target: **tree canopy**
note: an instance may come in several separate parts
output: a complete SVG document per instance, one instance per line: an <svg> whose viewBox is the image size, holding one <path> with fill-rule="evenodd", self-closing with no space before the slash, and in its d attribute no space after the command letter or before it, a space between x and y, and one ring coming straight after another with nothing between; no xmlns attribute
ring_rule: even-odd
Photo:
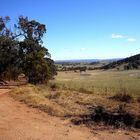
<svg viewBox="0 0 140 140"><path fill-rule="evenodd" d="M46 26L34 20L30 20L26 17L21 16L19 17L17 22L11 29L7 27L8 22L10 22L10 17L6 16L7 17L0 17L0 78L3 79L9 79L16 80L18 76L20 73L24 73L28 78L30 83L36 84L38 83L42 83L49 79L53 78L54 75L56 75L56 69L54 63L54 61L50 59L50 54L48 51L48 49L43 46L43 42L42 38L46 32Z"/></svg>

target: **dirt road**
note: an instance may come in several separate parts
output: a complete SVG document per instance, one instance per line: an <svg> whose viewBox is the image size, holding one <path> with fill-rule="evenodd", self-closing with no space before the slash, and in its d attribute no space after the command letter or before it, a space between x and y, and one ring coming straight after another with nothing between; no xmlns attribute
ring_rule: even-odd
<svg viewBox="0 0 140 140"><path fill-rule="evenodd" d="M15 100L8 96L7 92L9 92L9 89L0 89L0 140L139 140L140 138L140 134L136 133L130 133L122 132L118 131L114 133L100 132L93 132L93 133L87 128L83 126L75 126L71 124L69 120L63 120L59 118L50 116L36 109L30 108L23 104Z"/></svg>

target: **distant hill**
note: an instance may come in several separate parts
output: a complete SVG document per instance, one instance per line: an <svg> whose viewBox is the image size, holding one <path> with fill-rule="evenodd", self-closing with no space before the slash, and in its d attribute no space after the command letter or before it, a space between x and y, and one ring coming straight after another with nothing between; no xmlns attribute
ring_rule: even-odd
<svg viewBox="0 0 140 140"><path fill-rule="evenodd" d="M75 60L77 59L73 60L55 60L55 64L71 64L76 63L74 64L79 63L88 63L92 65L93 64L101 62L107 62L108 63L113 62L121 59L119 58L115 58L113 59L81 59Z"/></svg>
<svg viewBox="0 0 140 140"><path fill-rule="evenodd" d="M116 61L113 62L101 67L101 69L115 69L113 68L120 69L128 70L131 69L140 69L140 54L138 54L127 58Z"/></svg>
<svg viewBox="0 0 140 140"><path fill-rule="evenodd" d="M58 64L72 63L88 63L97 62L99 60L97 59L76 59L74 60L55 60L55 63Z"/></svg>

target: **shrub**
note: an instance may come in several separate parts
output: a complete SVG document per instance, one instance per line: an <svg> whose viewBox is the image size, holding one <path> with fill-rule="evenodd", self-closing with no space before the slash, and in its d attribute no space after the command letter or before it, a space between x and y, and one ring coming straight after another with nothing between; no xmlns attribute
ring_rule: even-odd
<svg viewBox="0 0 140 140"><path fill-rule="evenodd" d="M137 103L138 101L140 104L140 97L138 97L137 99Z"/></svg>
<svg viewBox="0 0 140 140"><path fill-rule="evenodd" d="M111 99L112 99L123 102L129 102L134 98L130 95L125 93L126 94L118 93L117 94L111 97Z"/></svg>
<svg viewBox="0 0 140 140"><path fill-rule="evenodd" d="M58 89L58 85L55 83L50 83L50 87L52 90L56 90L57 87Z"/></svg>

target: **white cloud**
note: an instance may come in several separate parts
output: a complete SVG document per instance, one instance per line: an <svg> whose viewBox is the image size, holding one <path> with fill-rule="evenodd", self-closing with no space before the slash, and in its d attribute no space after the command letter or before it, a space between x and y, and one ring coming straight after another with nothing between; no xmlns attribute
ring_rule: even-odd
<svg viewBox="0 0 140 140"><path fill-rule="evenodd" d="M112 33L111 38L124 38L124 36L119 34L113 34Z"/></svg>
<svg viewBox="0 0 140 140"><path fill-rule="evenodd" d="M137 40L134 38L128 38L127 41L131 42L135 42Z"/></svg>
<svg viewBox="0 0 140 140"><path fill-rule="evenodd" d="M84 51L86 50L86 48L82 48L79 50Z"/></svg>
<svg viewBox="0 0 140 140"><path fill-rule="evenodd" d="M119 34L114 34L114 32L111 36L111 38L116 39L122 39L122 38L127 40L129 42L135 42L136 40L136 39L132 37L126 36Z"/></svg>

